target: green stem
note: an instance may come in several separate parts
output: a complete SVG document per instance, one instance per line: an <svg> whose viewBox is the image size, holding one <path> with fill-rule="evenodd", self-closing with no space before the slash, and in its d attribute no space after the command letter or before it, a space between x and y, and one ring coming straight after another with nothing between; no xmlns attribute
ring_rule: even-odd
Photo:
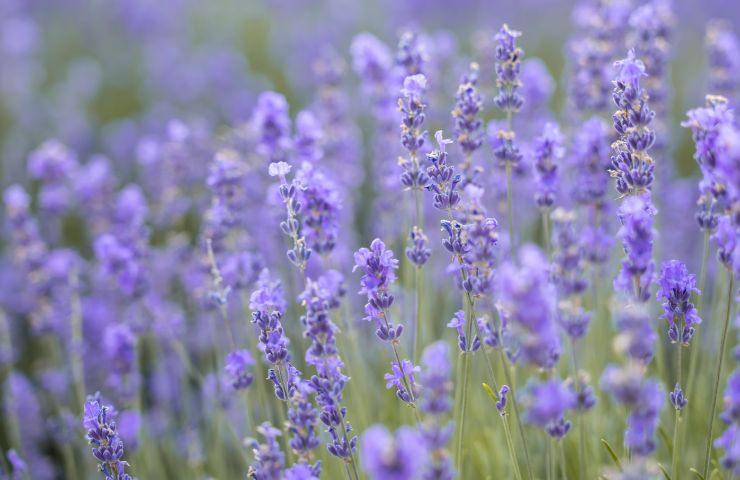
<svg viewBox="0 0 740 480"><path fill-rule="evenodd" d="M513 440L508 422L503 414L502 417L507 445L509 450L510 460L514 469L515 476L517 480L522 480L522 476L515 453Z"/></svg>
<svg viewBox="0 0 740 480"><path fill-rule="evenodd" d="M416 311L415 332L414 341L413 360L415 365L418 364L422 341L422 317L421 313L422 309L422 283L423 277L421 274L421 268L418 266L415 267L415 289Z"/></svg>
<svg viewBox="0 0 740 480"><path fill-rule="evenodd" d="M559 451L560 461L560 465L562 477L560 478L564 479L567 479L566 464L566 460L564 451L564 447L562 441L558 441L557 440L556 445Z"/></svg>
<svg viewBox="0 0 740 480"><path fill-rule="evenodd" d="M579 427L579 456L578 460L579 468L579 478L584 479L586 478L585 446L585 412L581 412L580 418L578 419ZM576 345L575 339L571 338L572 359L573 373L577 392L580 393L581 387L580 381L578 377L579 373Z"/></svg>
<svg viewBox="0 0 740 480"><path fill-rule="evenodd" d="M550 229L549 210L545 209L542 213L543 237L543 243L545 247L545 250L549 258L551 255L551 244Z"/></svg>
<svg viewBox="0 0 740 480"><path fill-rule="evenodd" d="M467 400L467 395L469 375L470 365L470 352L463 352L463 379L461 395L460 420L456 449L456 460L458 472L464 479L464 472L463 470L464 464L462 456L462 448L464 437Z"/></svg>
<svg viewBox="0 0 740 480"><path fill-rule="evenodd" d="M729 281L727 303L724 322L719 351L719 358L714 381L714 385L711 403L711 414L709 418L709 431L706 441L705 458L703 472L703 477L707 478L710 463L714 421L716 412L717 400L725 353L725 348L729 326L734 284L734 278L732 270L728 269Z"/></svg>
<svg viewBox="0 0 740 480"><path fill-rule="evenodd" d="M533 480L533 471L527 441L525 436L518 405L518 403L514 394L514 385L512 381L512 377L508 365L503 349L499 349L500 354L506 381L512 391L510 397L512 406L516 419L518 430L523 447L529 480Z"/></svg>
<svg viewBox="0 0 740 480"><path fill-rule="evenodd" d="M681 411L679 408L675 408L672 457L672 464L671 471L673 480L679 480L679 460L678 456L680 435L679 434L680 429ZM682 353L683 347L681 342L677 342L677 384L680 387L682 379Z"/></svg>
<svg viewBox="0 0 740 480"><path fill-rule="evenodd" d="M71 367L77 402L74 411L79 412L86 397L83 360L82 354L83 348L82 319L82 312L79 293L79 276L77 271L72 273L70 280L72 291L70 302L71 350Z"/></svg>
<svg viewBox="0 0 740 480"><path fill-rule="evenodd" d="M704 308L706 295L704 290L706 281L707 271L707 265L709 253L709 242L710 234L707 229L704 233L701 264L699 278L699 287L700 295L697 307L701 317L704 313ZM694 386L696 374L698 367L699 353L696 349L691 353L688 373L687 386L688 390L694 391ZM702 330L698 328L693 338L695 345L698 341Z"/></svg>
<svg viewBox="0 0 740 480"><path fill-rule="evenodd" d="M510 251L514 253L514 246L515 242L514 237L513 216L512 209L512 168L509 161L507 161L505 166L506 182L507 220L508 219L509 247Z"/></svg>

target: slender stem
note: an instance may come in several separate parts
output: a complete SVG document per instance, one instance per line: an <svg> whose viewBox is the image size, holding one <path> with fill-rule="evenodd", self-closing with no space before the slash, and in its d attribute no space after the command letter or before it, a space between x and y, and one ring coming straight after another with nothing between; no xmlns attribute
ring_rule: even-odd
<svg viewBox="0 0 740 480"><path fill-rule="evenodd" d="M79 412L85 399L86 391L85 386L83 356L82 312L79 291L79 275L77 271L73 271L71 275L70 281L72 289L70 304L71 347L71 367L75 390L77 404L75 410Z"/></svg>
<svg viewBox="0 0 740 480"><path fill-rule="evenodd" d="M717 400L725 353L725 348L729 326L734 284L734 278L732 270L728 269L729 281L726 311L722 334L720 342L719 354L719 358L714 381L714 385L711 403L711 414L709 418L709 429L706 441L705 458L703 472L703 477L707 478L710 463L714 421L716 412Z"/></svg>
<svg viewBox="0 0 740 480"><path fill-rule="evenodd" d="M709 244L710 232L706 229L704 234L701 265L700 270L698 287L701 293L697 301L700 316L704 315L704 308L706 296L705 287L707 272L707 265L709 253ZM699 360L699 351L696 349L691 353L690 358L687 382L687 387L690 391L694 391L694 386ZM699 337L701 333L701 329L697 329L693 339L695 345L699 341Z"/></svg>
<svg viewBox="0 0 740 480"><path fill-rule="evenodd" d="M415 287L416 313L414 343L413 356L414 364L418 364L422 341L422 317L421 313L422 309L422 285L423 275L421 275L421 268L417 265L415 268Z"/></svg>
<svg viewBox="0 0 740 480"><path fill-rule="evenodd" d="M579 468L579 478L584 479L586 478L585 446L585 413L581 412L578 420L579 426L579 456L578 460ZM576 386L576 390L579 394L581 390L581 384L578 377L579 373L579 369L577 356L576 341L572 337L570 340L572 352L572 361L574 380Z"/></svg>
<svg viewBox="0 0 740 480"><path fill-rule="evenodd" d="M464 478L464 472L463 470L464 464L462 456L462 448L464 437L467 400L467 395L470 364L470 352L463 352L463 379L461 397L460 423L458 430L458 435L456 449L456 457L457 468L463 478Z"/></svg>
<svg viewBox="0 0 740 480"><path fill-rule="evenodd" d="M545 209L542 213L543 237L543 243L545 247L545 250L549 258L551 255L551 246L550 227L549 210Z"/></svg>
<svg viewBox="0 0 740 480"><path fill-rule="evenodd" d="M527 442L522 423L517 400L515 395L513 393L514 389L514 385L512 381L512 378L503 349L499 349L500 354L506 381L511 390L511 403L515 414L519 433L523 446L527 468L528 478L531 480L533 479L532 466Z"/></svg>
<svg viewBox="0 0 740 480"><path fill-rule="evenodd" d="M514 247L515 242L514 237L513 217L512 208L512 168L508 160L505 165L506 183L507 211L509 242L509 246L510 252L514 252L515 248Z"/></svg>
<svg viewBox="0 0 740 480"><path fill-rule="evenodd" d="M390 342L399 369L402 375L402 382L408 393L410 398L410 402L408 402L413 409L417 422L421 425L421 419L417 409L415 395L412 389L412 386L403 367L398 349L398 339L395 339ZM387 329L390 330L390 325L388 319L387 309L382 309L382 315Z"/></svg>
<svg viewBox="0 0 740 480"><path fill-rule="evenodd" d="M567 479L566 464L566 458L565 456L563 443L562 441L558 441L557 440L556 445L558 448L560 456L560 464L562 477L563 479Z"/></svg>
<svg viewBox="0 0 740 480"><path fill-rule="evenodd" d="M508 449L509 449L510 459L512 463L514 470L515 476L518 480L522 480L522 476L515 453L513 440L508 422L503 414L502 416L503 423L505 435Z"/></svg>
<svg viewBox="0 0 740 480"><path fill-rule="evenodd" d="M679 430L680 432L681 411L679 408L675 408L674 427L673 439L672 462L671 472L672 472L672 480L678 480L680 475L679 468L679 460L678 455L680 439ZM677 384L680 387L682 379L682 353L683 347L681 342L677 342Z"/></svg>

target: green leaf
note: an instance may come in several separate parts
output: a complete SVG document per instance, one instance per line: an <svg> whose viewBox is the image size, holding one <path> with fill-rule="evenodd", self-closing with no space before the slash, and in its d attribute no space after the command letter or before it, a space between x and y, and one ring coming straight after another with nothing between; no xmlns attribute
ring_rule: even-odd
<svg viewBox="0 0 740 480"><path fill-rule="evenodd" d="M662 472L665 479L668 480L672 480L671 477L665 468L661 463L658 463L658 466L661 471Z"/></svg>
<svg viewBox="0 0 740 480"><path fill-rule="evenodd" d="M623 469L620 461L618 457L613 449L606 439L602 438L600 440L608 452L611 457L613 461L620 471L624 470Z"/></svg>
<svg viewBox="0 0 740 480"><path fill-rule="evenodd" d="M701 480L706 480L704 476L698 471L696 469L692 467L692 468L688 469Z"/></svg>
<svg viewBox="0 0 740 480"><path fill-rule="evenodd" d="M723 478L719 469L714 469L711 473L709 479L710 480L720 480Z"/></svg>
<svg viewBox="0 0 740 480"><path fill-rule="evenodd" d="M666 446L668 450L669 456L671 456L672 458L673 453L673 449L674 447L667 434L665 430L662 426L659 426L658 431L658 433L661 439Z"/></svg>
<svg viewBox="0 0 740 480"><path fill-rule="evenodd" d="M494 402L498 401L496 393L493 390L487 383L482 383L482 386L488 395Z"/></svg>

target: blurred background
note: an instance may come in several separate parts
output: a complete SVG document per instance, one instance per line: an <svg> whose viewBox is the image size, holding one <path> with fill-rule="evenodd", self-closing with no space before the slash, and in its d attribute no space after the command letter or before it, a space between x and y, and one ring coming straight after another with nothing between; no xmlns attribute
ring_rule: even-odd
<svg viewBox="0 0 740 480"><path fill-rule="evenodd" d="M327 44L349 60L349 41L358 32L368 30L393 46L401 29L412 27L443 39L451 54L474 56L476 41L505 22L527 32L521 40L527 56L543 59L559 87L552 99L554 109L561 109L565 42L571 33L573 2L564 0L476 1L405 1L279 0L267 1L127 0L1 0L0 7L0 153L3 185L24 179L25 157L47 137L55 137L73 148L83 158L94 153L105 153L123 170L132 168L137 135L172 118L207 120L216 124L231 124L248 118L260 90L273 89L285 94L295 112L306 105L315 86L309 65ZM737 2L730 0L683 0L676 2L677 20L673 49L680 60L672 63L673 112L677 121L688 107L702 103L705 78L704 29L707 19L721 17L736 25L740 14ZM682 132L675 150L684 175L692 169L687 132Z"/></svg>

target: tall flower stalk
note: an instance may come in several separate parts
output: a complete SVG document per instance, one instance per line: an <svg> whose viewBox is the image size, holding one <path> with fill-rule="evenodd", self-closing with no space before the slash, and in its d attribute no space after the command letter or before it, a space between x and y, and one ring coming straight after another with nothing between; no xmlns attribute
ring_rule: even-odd
<svg viewBox="0 0 740 480"><path fill-rule="evenodd" d="M494 156L505 171L507 194L507 212L510 250L514 251L515 239L514 219L512 209L512 173L521 160L522 156L516 143L516 136L512 129L512 118L514 113L518 112L525 101L519 91L521 84L520 76L521 60L524 54L523 50L516 45L516 40L522 33L511 29L505 23L496 35L496 70L498 93L494 99L494 104L506 114L505 129L499 129L493 142Z"/></svg>
<svg viewBox="0 0 740 480"><path fill-rule="evenodd" d="M422 320L421 316L422 302L422 274L421 269L428 259L431 252L426 246L426 237L423 232L424 222L422 199L421 195L428 182L428 178L420 164L419 157L419 149L423 147L427 134L422 128L425 117L425 108L424 97L427 81L425 75L417 74L405 77L398 102L402 117L401 124L401 143L407 152L408 158L402 157L399 162L404 171L401 176L402 185L413 192L415 208L414 223L408 237L406 253L408 259L414 266L415 312L415 326L412 358L417 361L420 350L422 331Z"/></svg>

